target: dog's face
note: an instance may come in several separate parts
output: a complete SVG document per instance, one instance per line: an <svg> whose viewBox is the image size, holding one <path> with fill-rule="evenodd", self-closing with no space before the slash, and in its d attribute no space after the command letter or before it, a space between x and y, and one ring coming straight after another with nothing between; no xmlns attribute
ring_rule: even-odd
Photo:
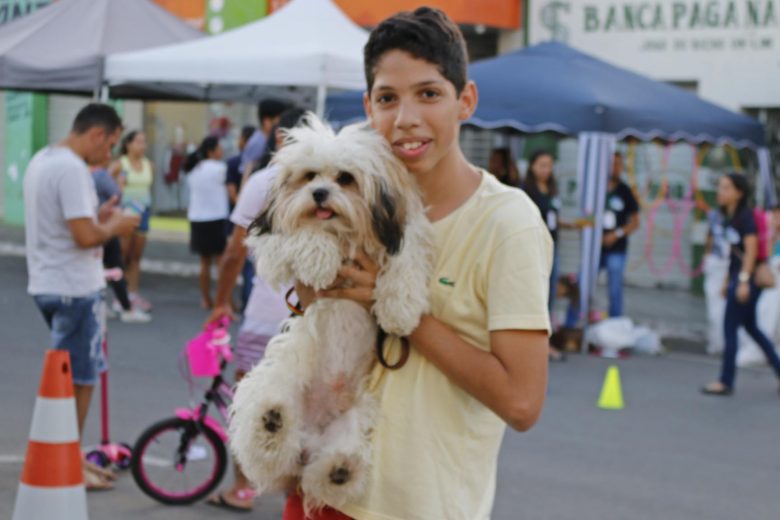
<svg viewBox="0 0 780 520"><path fill-rule="evenodd" d="M416 196L414 181L383 139L366 125L355 125L344 128L338 135L313 115L309 115L304 124L289 131L282 147L272 161L279 169L266 209L253 225L263 232L290 234L302 228L311 228L336 235L343 241L363 247L368 251L382 249L393 255L400 249L406 213L407 196Z"/></svg>

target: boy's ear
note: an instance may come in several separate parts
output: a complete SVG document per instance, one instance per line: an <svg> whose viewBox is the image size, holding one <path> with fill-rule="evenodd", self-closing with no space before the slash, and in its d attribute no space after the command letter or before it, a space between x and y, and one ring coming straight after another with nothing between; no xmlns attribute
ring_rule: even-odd
<svg viewBox="0 0 780 520"><path fill-rule="evenodd" d="M464 87L464 88L460 95L459 100L460 104L459 119L460 121L464 121L470 118L473 114L476 108L478 100L478 93L476 85L473 80L469 80Z"/></svg>
<svg viewBox="0 0 780 520"><path fill-rule="evenodd" d="M363 99L364 111L369 124L373 125L372 116L372 112L369 93L367 91L363 93Z"/></svg>

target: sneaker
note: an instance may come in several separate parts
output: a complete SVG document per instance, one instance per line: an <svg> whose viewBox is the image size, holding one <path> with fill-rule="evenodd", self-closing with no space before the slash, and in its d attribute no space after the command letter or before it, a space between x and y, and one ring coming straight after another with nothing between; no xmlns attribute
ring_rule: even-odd
<svg viewBox="0 0 780 520"><path fill-rule="evenodd" d="M134 308L129 311L122 311L120 314L120 321L124 323L147 323L151 321L151 317L149 314L138 308Z"/></svg>
<svg viewBox="0 0 780 520"><path fill-rule="evenodd" d="M132 293L128 296L134 308L140 309L145 312L148 312L152 310L152 304L137 293Z"/></svg>

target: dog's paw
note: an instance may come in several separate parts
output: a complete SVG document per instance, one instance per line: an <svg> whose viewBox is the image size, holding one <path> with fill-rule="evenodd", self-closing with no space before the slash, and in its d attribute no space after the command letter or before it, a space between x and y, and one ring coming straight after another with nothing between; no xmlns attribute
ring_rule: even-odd
<svg viewBox="0 0 780 520"><path fill-rule="evenodd" d="M336 507L357 500L364 492L368 466L366 461L358 454L333 453L329 454L321 454L307 466L303 468L301 485L304 495Z"/></svg>
<svg viewBox="0 0 780 520"><path fill-rule="evenodd" d="M349 464L345 464L334 467L329 474L329 479L331 483L339 486L348 483L352 479L353 473L351 468Z"/></svg>
<svg viewBox="0 0 780 520"><path fill-rule="evenodd" d="M282 428L284 424L281 410L278 408L272 408L264 413L261 418L264 430L270 434L278 433Z"/></svg>
<svg viewBox="0 0 780 520"><path fill-rule="evenodd" d="M372 310L377 319L379 326L388 333L401 337L408 336L419 324L421 316L428 310L427 302L423 302L423 305L405 304L395 299L389 299L377 299Z"/></svg>

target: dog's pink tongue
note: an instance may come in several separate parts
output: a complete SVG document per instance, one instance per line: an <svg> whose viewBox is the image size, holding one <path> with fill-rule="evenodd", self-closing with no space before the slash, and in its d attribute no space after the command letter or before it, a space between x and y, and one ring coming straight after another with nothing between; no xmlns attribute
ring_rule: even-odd
<svg viewBox="0 0 780 520"><path fill-rule="evenodd" d="M333 211L328 209L322 208L318 208L315 214L317 219L326 220L332 217L333 215Z"/></svg>

